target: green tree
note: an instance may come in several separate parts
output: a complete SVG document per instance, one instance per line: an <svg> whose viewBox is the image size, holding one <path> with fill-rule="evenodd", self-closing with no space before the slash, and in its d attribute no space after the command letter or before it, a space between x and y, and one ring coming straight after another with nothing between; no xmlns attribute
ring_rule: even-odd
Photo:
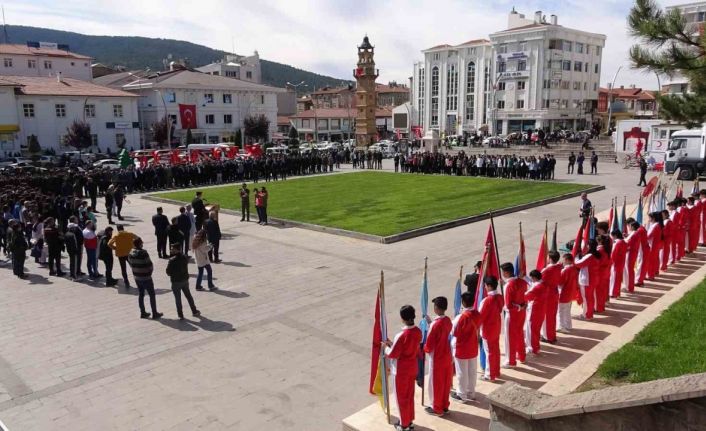
<svg viewBox="0 0 706 431"><path fill-rule="evenodd" d="M186 146L188 146L192 144L193 142L193 138L192 134L191 129L187 129L186 138Z"/></svg>
<svg viewBox="0 0 706 431"><path fill-rule="evenodd" d="M292 125L289 130L288 136L289 140L289 147L292 148L297 147L299 146L298 133L297 129Z"/></svg>
<svg viewBox="0 0 706 431"><path fill-rule="evenodd" d="M658 95L660 115L667 119L683 123L690 127L702 124L706 119L706 34L692 23L688 23L678 9L666 12L653 0L636 0L628 18L629 33L638 39L639 43L631 47L630 56L634 68L669 76L681 75L689 80L691 92L677 95Z"/></svg>
<svg viewBox="0 0 706 431"><path fill-rule="evenodd" d="M133 165L134 163L133 159L130 157L129 153L126 149L122 149L118 157L119 162L121 167L125 168Z"/></svg>
<svg viewBox="0 0 706 431"><path fill-rule="evenodd" d="M32 156L38 156L42 153L42 149L39 143L36 135L32 134L29 138L28 151Z"/></svg>
<svg viewBox="0 0 706 431"><path fill-rule="evenodd" d="M244 126L245 136L248 136L257 140L261 139L265 140L268 138L270 121L265 115L261 114L253 116L249 116L244 119Z"/></svg>
<svg viewBox="0 0 706 431"><path fill-rule="evenodd" d="M242 134L241 129L237 129L234 136L234 140L235 144L239 146L239 147L242 146Z"/></svg>
<svg viewBox="0 0 706 431"><path fill-rule="evenodd" d="M89 124L80 120L74 120L72 124L67 129L67 138L66 143L80 152L85 149L90 147L92 144L91 129Z"/></svg>
<svg viewBox="0 0 706 431"><path fill-rule="evenodd" d="M159 148L162 148L166 143L171 141L168 136L169 130L168 117L163 117L162 119L152 124L151 129L153 136L154 141L158 144Z"/></svg>

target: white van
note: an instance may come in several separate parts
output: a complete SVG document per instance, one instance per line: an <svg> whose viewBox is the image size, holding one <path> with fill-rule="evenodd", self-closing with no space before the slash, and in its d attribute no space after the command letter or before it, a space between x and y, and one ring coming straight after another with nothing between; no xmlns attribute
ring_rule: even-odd
<svg viewBox="0 0 706 431"><path fill-rule="evenodd" d="M275 147L271 147L266 149L266 154L271 155L275 155L279 154L284 155L288 155L289 153L289 148L286 146L277 146Z"/></svg>

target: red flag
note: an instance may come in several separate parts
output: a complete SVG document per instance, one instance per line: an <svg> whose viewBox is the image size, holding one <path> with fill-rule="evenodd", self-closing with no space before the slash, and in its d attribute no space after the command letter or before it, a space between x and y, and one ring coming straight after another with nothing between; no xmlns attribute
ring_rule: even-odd
<svg viewBox="0 0 706 431"><path fill-rule="evenodd" d="M379 291L376 300L374 315L374 321L372 342L371 363L371 367L369 387L369 392L374 395L376 395L372 386L374 386L380 359L380 353L382 338L380 322L380 298Z"/></svg>
<svg viewBox="0 0 706 431"><path fill-rule="evenodd" d="M181 129L197 129L196 109L196 105L189 105L179 104L179 109L181 124Z"/></svg>
<svg viewBox="0 0 706 431"><path fill-rule="evenodd" d="M474 303L476 309L478 309L482 300L485 295L483 278L486 276L492 276L499 280L500 280L500 274L497 250L497 245L494 233L493 221L491 217L491 220L486 237L485 243L485 247L478 279L478 283L476 291L476 297Z"/></svg>
<svg viewBox="0 0 706 431"><path fill-rule="evenodd" d="M212 153L212 157L216 160L220 160L221 158L221 150L218 148L213 148Z"/></svg>
<svg viewBox="0 0 706 431"><path fill-rule="evenodd" d="M142 156L140 160L140 164L141 168L145 168L148 164L148 157L146 156Z"/></svg>
<svg viewBox="0 0 706 431"><path fill-rule="evenodd" d="M541 240L540 246L538 251L536 269L542 271L546 267L547 261L548 246L547 243L548 238L547 237L548 233L545 225L545 230L543 236Z"/></svg>
<svg viewBox="0 0 706 431"><path fill-rule="evenodd" d="M519 278L524 278L527 274L526 255L524 239L523 237L521 224L520 222L519 234L520 232L520 237L518 253L515 260L515 276Z"/></svg>
<svg viewBox="0 0 706 431"><path fill-rule="evenodd" d="M179 154L179 150L175 149L176 150L172 150L171 153L170 158L171 164L179 164L180 160Z"/></svg>
<svg viewBox="0 0 706 431"><path fill-rule="evenodd" d="M160 160L160 157L158 151L154 150L152 154L153 162L154 165L158 165Z"/></svg>
<svg viewBox="0 0 706 431"><path fill-rule="evenodd" d="M576 258L581 254L582 246L581 248L582 240L582 235L584 231L584 227L585 226L581 225L578 230L577 233L572 251L572 255Z"/></svg>
<svg viewBox="0 0 706 431"><path fill-rule="evenodd" d="M239 147L237 146L230 146L227 151L227 157L230 159L234 159L238 153L239 149Z"/></svg>
<svg viewBox="0 0 706 431"><path fill-rule="evenodd" d="M192 163L197 163L199 159L200 150L192 150L190 154L190 158Z"/></svg>

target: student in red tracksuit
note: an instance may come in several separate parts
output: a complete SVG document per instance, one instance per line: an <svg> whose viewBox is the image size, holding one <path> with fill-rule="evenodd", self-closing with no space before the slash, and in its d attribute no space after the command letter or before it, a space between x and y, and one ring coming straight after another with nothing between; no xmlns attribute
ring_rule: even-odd
<svg viewBox="0 0 706 431"><path fill-rule="evenodd" d="M628 226L628 235L626 242L628 247L627 264L626 268L627 276L625 292L634 292L635 278L635 269L640 249L639 237L637 233L637 229L639 225L634 219L628 218L626 222Z"/></svg>
<svg viewBox="0 0 706 431"><path fill-rule="evenodd" d="M432 300L436 316L433 321L427 316L427 320L430 324L429 330L424 348L429 366L428 392L430 405L424 409L429 414L440 416L448 412L449 404L449 393L451 389L453 374L451 351L448 339L452 329L451 319L445 315L448 305L447 297L437 297ZM476 354L478 345L477 339L474 335Z"/></svg>
<svg viewBox="0 0 706 431"><path fill-rule="evenodd" d="M692 253L697 249L699 242L701 223L701 216L702 210L700 201L698 198L698 194L694 193L688 200L690 206L689 213L689 222L688 245L689 252Z"/></svg>
<svg viewBox="0 0 706 431"><path fill-rule="evenodd" d="M595 292L600 282L600 252L597 250L598 244L594 238L588 241L588 252L582 257L575 261L576 267L580 269L579 276L579 285L582 301L583 312L579 318L582 320L592 320L595 307Z"/></svg>
<svg viewBox="0 0 706 431"><path fill-rule="evenodd" d="M480 319L479 317L480 332L487 361L485 372L481 377L482 380L495 381L500 375L500 335L502 324L502 312L504 305L503 297L498 290L498 280L492 276L486 276L483 281L487 295L481 302L479 309Z"/></svg>
<svg viewBox="0 0 706 431"><path fill-rule="evenodd" d="M527 346L527 353L538 355L540 351L540 330L545 317L545 305L546 287L542 280L541 272L535 269L531 271L529 275L532 281L530 288L525 292L525 300L528 304L527 309L527 317L525 327L525 342Z"/></svg>
<svg viewBox="0 0 706 431"><path fill-rule="evenodd" d="M669 262L670 254L672 246L673 237L672 233L673 229L673 223L669 217L669 211L663 209L662 214L663 221L662 238L662 247L660 259L661 261L660 270L663 272L667 270L667 266Z"/></svg>
<svg viewBox="0 0 706 431"><path fill-rule="evenodd" d="M560 262L560 254L555 251L550 251L548 255L550 263L542 271L542 280L545 285L545 316L542 328L542 341L552 344L556 344L556 332L557 314L559 302L559 286L561 283L561 273L563 266Z"/></svg>
<svg viewBox="0 0 706 431"><path fill-rule="evenodd" d="M647 279L652 281L659 275L660 261L660 256L662 249L662 233L663 229L662 224L662 216L660 212L653 212L648 215L649 225L647 236L649 247L649 253L647 263Z"/></svg>
<svg viewBox="0 0 706 431"><path fill-rule="evenodd" d="M400 308L400 317L404 324L402 330L394 337L394 341L385 340L385 354L390 360L390 371L391 391L395 396L400 417L400 423L396 425L396 431L410 431L414 418L414 400L415 382L417 375L417 363L419 352L419 347L422 340L422 334L420 329L414 325L415 311L413 307L408 304Z"/></svg>
<svg viewBox="0 0 706 431"><path fill-rule="evenodd" d="M679 205L678 199L675 199L667 204L668 211L670 215L671 225L671 242L670 259L669 264L671 265L680 260L679 248L680 244L680 238L682 234L682 228L680 223L681 217L677 209Z"/></svg>
<svg viewBox="0 0 706 431"><path fill-rule="evenodd" d="M699 242L701 246L706 246L706 189L699 190L699 199L701 203L701 208L702 212L701 217L701 233L699 237Z"/></svg>
<svg viewBox="0 0 706 431"><path fill-rule="evenodd" d="M636 263L635 278L635 286L639 287L644 285L644 280L647 274L648 262L650 254L649 244L647 238L647 231L644 226L639 225L636 231L637 239L639 246L638 254Z"/></svg>
<svg viewBox="0 0 706 431"><path fill-rule="evenodd" d="M561 273L561 280L559 286L559 306L558 313L556 318L558 327L557 332L566 333L572 329L571 303L574 299L579 288L578 285L579 270L574 264L574 256L570 253L563 254L563 267Z"/></svg>
<svg viewBox="0 0 706 431"><path fill-rule="evenodd" d="M595 312L601 313L605 312L605 305L608 301L609 297L611 265L612 240L606 235L600 235L596 238L599 243L598 250L600 254L599 264L600 272L600 280L595 293L596 301L595 308Z"/></svg>
<svg viewBox="0 0 706 431"><path fill-rule="evenodd" d="M502 277L506 280L505 289L505 307L506 311L504 327L506 360L502 367L512 367L516 366L518 360L523 363L526 361L526 355L524 339L524 329L526 314L526 301L524 296L527 289L527 282L523 279L514 276L514 268L513 264L508 262L501 265Z"/></svg>
<svg viewBox="0 0 706 431"><path fill-rule="evenodd" d="M611 233L611 236L614 242L611 253L611 266L610 285L609 289L611 298L616 298L620 296L620 291L626 272L626 261L628 246L627 244L623 239L622 231L616 230Z"/></svg>
<svg viewBox="0 0 706 431"><path fill-rule="evenodd" d="M675 198L676 205L677 223L678 227L677 244L677 260L680 260L684 257L686 249L686 238L689 227L689 219L687 216L686 200L682 198Z"/></svg>
<svg viewBox="0 0 706 431"><path fill-rule="evenodd" d="M475 399L475 390L478 349L479 313L473 308L474 296L472 292L463 292L461 296L462 306L462 312L453 319L451 345L458 386L451 397L458 401L467 402Z"/></svg>

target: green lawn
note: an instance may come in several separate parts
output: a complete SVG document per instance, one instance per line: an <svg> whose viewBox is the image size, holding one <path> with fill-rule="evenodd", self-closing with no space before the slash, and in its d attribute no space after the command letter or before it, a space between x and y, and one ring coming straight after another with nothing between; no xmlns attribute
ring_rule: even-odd
<svg viewBox="0 0 706 431"><path fill-rule="evenodd" d="M434 224L568 193L590 187L589 185L532 181L518 181L446 176L428 176L379 172L361 172L357 173L313 177L268 183L261 182L255 186L266 185L269 192L268 215L276 217L383 236L391 235ZM237 190L236 184L204 190L204 196L209 202L218 203L225 208L240 210L240 203ZM193 190L157 194L156 196L187 202L193 198ZM254 214L254 201L251 208Z"/></svg>
<svg viewBox="0 0 706 431"><path fill-rule="evenodd" d="M705 317L706 303L706 279L701 284L688 293L640 332L633 341L607 357L598 370L597 376L601 381L599 386L627 383L635 383L679 376L686 374L706 372L706 321Z"/></svg>

